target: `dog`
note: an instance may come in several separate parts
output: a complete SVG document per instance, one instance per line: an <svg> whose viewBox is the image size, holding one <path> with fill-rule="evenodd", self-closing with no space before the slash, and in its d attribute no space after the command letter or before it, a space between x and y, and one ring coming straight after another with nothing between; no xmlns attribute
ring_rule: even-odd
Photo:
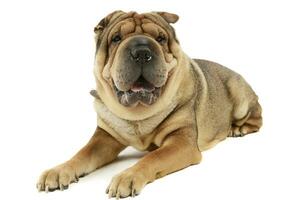
<svg viewBox="0 0 291 200"><path fill-rule="evenodd" d="M47 192L57 189L63 190L71 183L76 181L83 176L115 160L120 152L128 146L132 146L141 151L149 152L133 166L113 177L107 189L108 196L118 198L138 195L146 184L175 171L200 163L202 157L201 152L207 150L228 137L240 137L258 131L262 125L262 110L256 94L242 76L231 70L217 63L205 60L191 59L181 49L172 24L178 21L178 15L166 12L153 12L140 14L133 12L116 11L103 18L94 29L96 44L94 75L96 79L96 90L90 91L94 98L94 106L98 116L98 126L90 141L74 156L68 161L42 173L37 184L38 190Z"/></svg>

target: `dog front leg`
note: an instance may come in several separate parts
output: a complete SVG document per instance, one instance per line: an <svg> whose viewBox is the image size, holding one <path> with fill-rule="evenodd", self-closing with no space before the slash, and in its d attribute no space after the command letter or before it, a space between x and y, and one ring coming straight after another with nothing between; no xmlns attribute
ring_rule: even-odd
<svg viewBox="0 0 291 200"><path fill-rule="evenodd" d="M109 193L109 197L115 197L117 198L122 197L133 196L140 193L141 190L147 183L152 182L156 179L171 173L189 166L193 164L198 164L201 160L202 156L197 146L196 139L197 134L190 128L182 128L168 135L161 147L151 152L144 157L136 164L132 167L122 172L113 178L107 189L107 193Z"/></svg>
<svg viewBox="0 0 291 200"><path fill-rule="evenodd" d="M38 191L52 191L58 189L66 189L71 182L77 182L78 178L85 175L106 164L114 160L118 155L125 147L106 132L102 128L97 127L96 131L88 143L74 156L69 160L51 169L44 171L41 175L38 181L37 186Z"/></svg>

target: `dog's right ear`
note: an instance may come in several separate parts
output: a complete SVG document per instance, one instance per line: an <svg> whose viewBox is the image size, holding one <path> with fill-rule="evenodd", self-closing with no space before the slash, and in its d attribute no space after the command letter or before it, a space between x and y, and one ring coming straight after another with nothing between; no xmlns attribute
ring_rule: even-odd
<svg viewBox="0 0 291 200"><path fill-rule="evenodd" d="M102 37L101 38L102 34L102 33L107 26L109 25L110 21L125 13L126 12L120 11L122 10L119 10L115 11L111 13L101 20L94 28L95 37L95 41L97 46L96 50L98 49L101 43Z"/></svg>
<svg viewBox="0 0 291 200"><path fill-rule="evenodd" d="M124 12L120 10L116 10L118 11L115 11L111 13L101 20L95 28L94 26L94 30L95 34L98 34L104 30L108 25L111 19L115 18L120 15L124 13Z"/></svg>

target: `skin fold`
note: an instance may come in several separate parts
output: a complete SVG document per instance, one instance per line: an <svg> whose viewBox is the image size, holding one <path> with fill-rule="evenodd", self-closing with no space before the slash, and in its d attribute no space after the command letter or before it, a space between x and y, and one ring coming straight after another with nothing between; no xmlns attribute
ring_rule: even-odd
<svg viewBox="0 0 291 200"><path fill-rule="evenodd" d="M91 91L91 95L94 96L94 106L98 116L98 127L90 140L77 154L67 161L42 173L37 184L38 191L50 191L67 188L70 183L75 182L81 177L115 160L120 152L128 146L132 146L141 151L149 152L133 166L113 177L106 191L110 197L118 198L138 195L145 185L168 174L200 162L202 158L201 152L207 150L228 137L239 137L258 131L262 125L261 108L257 96L241 75L221 65L211 61L189 58L180 47L172 24L178 21L178 15L165 12L155 12L139 14L135 12L116 11L103 18L94 29L96 42L96 60L94 70L94 75L96 79L96 90Z"/></svg>

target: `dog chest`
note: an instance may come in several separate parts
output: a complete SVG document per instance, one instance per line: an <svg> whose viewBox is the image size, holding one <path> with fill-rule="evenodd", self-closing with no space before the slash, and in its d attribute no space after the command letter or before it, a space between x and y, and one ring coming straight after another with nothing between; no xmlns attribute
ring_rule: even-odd
<svg viewBox="0 0 291 200"><path fill-rule="evenodd" d="M120 118L110 111L104 104L101 100L96 99L94 103L95 109L99 117L111 128L116 132L122 136L123 136L128 139L128 136L143 136L154 132L154 130L169 114L174 108L175 106L173 105L169 106L168 109L162 111L154 116L144 120L136 121L131 121Z"/></svg>

